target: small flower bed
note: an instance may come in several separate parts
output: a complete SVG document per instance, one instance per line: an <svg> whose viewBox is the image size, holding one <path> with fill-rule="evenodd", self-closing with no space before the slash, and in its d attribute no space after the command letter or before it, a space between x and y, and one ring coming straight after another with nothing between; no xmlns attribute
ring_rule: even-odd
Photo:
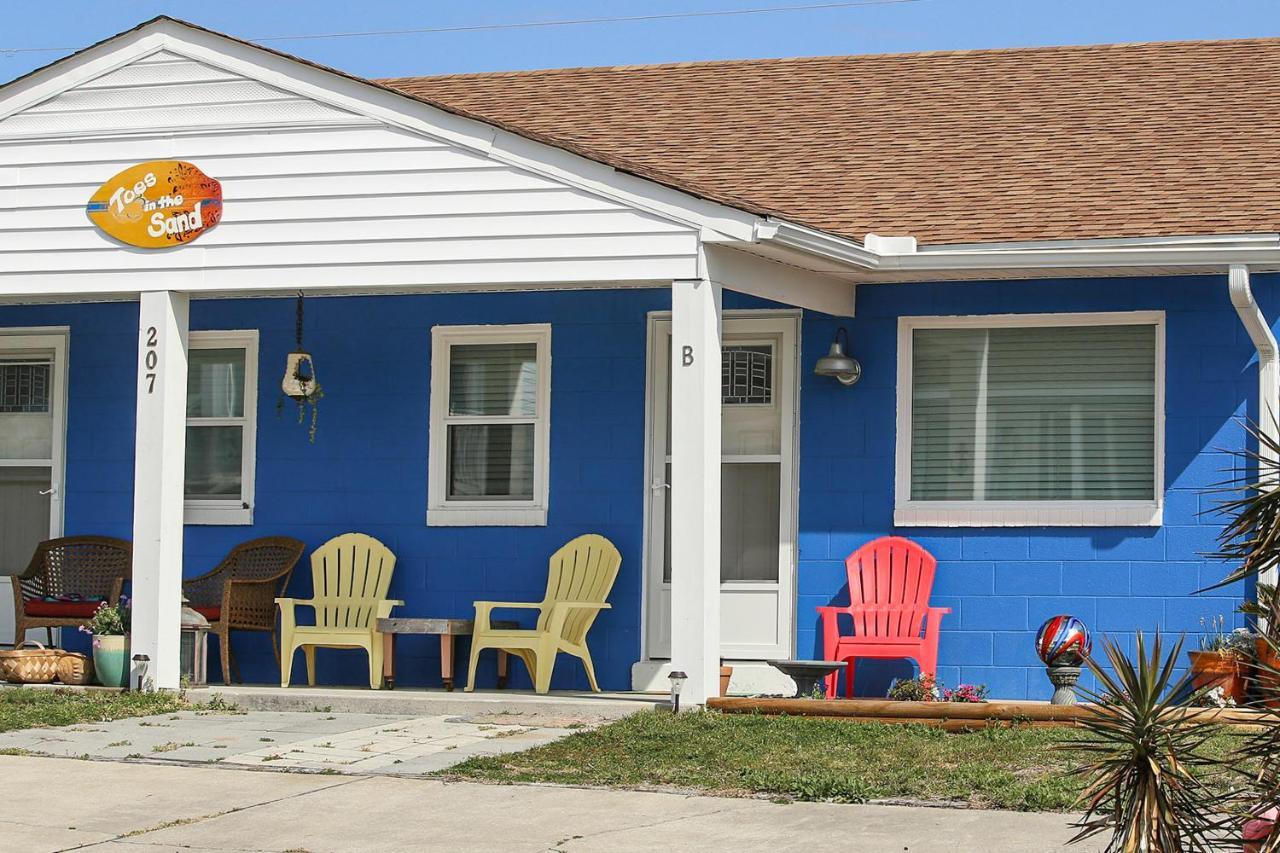
<svg viewBox="0 0 1280 853"><path fill-rule="evenodd" d="M901 701L969 703L979 703L987 701L988 690L986 684L960 684L953 688L947 688L940 684L934 676L922 675L916 678L896 680L891 686L888 695L890 699Z"/></svg>

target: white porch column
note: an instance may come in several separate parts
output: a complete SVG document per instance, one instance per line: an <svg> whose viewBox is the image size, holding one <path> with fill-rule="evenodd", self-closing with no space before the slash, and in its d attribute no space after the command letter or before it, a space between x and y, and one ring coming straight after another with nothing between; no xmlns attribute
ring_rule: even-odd
<svg viewBox="0 0 1280 853"><path fill-rule="evenodd" d="M150 658L147 689L178 689L180 677L179 656L182 562L189 297L184 292L143 292L140 297L134 500L131 655L144 654Z"/></svg>
<svg viewBox="0 0 1280 853"><path fill-rule="evenodd" d="M676 280L672 284L671 473L671 554L672 566L671 641L672 669L684 671L688 677L682 695L682 706L693 707L718 694L720 648L721 440L721 286L708 280Z"/></svg>

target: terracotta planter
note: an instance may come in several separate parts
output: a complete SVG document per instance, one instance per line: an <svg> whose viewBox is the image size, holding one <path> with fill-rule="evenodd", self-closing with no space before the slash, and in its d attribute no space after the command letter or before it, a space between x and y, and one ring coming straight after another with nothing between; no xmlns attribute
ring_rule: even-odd
<svg viewBox="0 0 1280 853"><path fill-rule="evenodd" d="M732 666L723 665L720 667L719 684L719 695L723 697L728 695L729 686L733 670Z"/></svg>
<svg viewBox="0 0 1280 853"><path fill-rule="evenodd" d="M1208 651L1194 651L1188 653L1191 661L1193 687L1197 690L1209 689L1221 687L1225 696L1230 698L1238 704L1243 702L1245 685L1238 656Z"/></svg>
<svg viewBox="0 0 1280 853"><path fill-rule="evenodd" d="M1268 672L1256 666L1253 671L1253 677L1256 682L1256 690L1265 705L1270 708L1280 708L1280 676ZM1256 660L1273 670L1280 671L1280 656L1265 639L1260 637L1255 640Z"/></svg>

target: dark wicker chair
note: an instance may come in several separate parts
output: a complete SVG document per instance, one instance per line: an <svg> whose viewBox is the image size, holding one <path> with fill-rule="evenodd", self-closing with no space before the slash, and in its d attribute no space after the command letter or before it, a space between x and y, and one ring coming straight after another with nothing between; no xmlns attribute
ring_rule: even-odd
<svg viewBox="0 0 1280 853"><path fill-rule="evenodd" d="M235 630L270 632L273 652L279 667L279 646L276 633L276 597L282 594L293 568L305 550L305 543L289 537L265 537L239 544L210 572L183 582L183 592L192 608L203 615L210 623L210 632L219 638L224 683L230 684L234 662L230 642L230 631Z"/></svg>
<svg viewBox="0 0 1280 853"><path fill-rule="evenodd" d="M52 646L52 629L56 627L76 627L86 624L102 600L115 605L119 600L125 583L131 575L132 551L130 542L114 538L94 536L76 536L43 541L37 548L25 572L12 584L15 598L15 645L22 642L28 629L46 627Z"/></svg>

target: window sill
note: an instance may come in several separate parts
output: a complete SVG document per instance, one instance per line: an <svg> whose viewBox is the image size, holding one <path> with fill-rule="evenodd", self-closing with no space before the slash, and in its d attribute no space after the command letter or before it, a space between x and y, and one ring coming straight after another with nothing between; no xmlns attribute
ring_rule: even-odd
<svg viewBox="0 0 1280 853"><path fill-rule="evenodd" d="M474 526L478 527L535 526L547 526L547 509L526 507L489 507L481 508L459 507L438 507L429 509L426 520L427 526L452 527Z"/></svg>
<svg viewBox="0 0 1280 853"><path fill-rule="evenodd" d="M1163 524L1162 504L1155 502L1131 501L1102 502L1084 501L1060 501L1056 502L990 502L984 503L920 502L898 505L894 511L894 526L901 527L1157 527Z"/></svg>
<svg viewBox="0 0 1280 853"><path fill-rule="evenodd" d="M236 525L245 526L253 524L253 509L245 508L238 504L224 507L203 505L195 506L189 504L184 507L184 524L191 525Z"/></svg>

